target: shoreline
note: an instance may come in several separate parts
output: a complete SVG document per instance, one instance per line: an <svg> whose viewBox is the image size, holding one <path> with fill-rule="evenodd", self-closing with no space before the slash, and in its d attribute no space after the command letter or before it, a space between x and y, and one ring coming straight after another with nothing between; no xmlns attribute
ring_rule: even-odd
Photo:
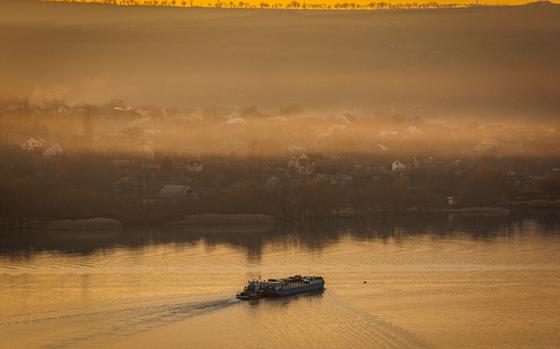
<svg viewBox="0 0 560 349"><path fill-rule="evenodd" d="M392 217L405 217L411 215L457 215L465 217L504 217L510 215L520 215L541 212L560 212L560 203L555 202L549 205L537 205L531 206L524 203L519 203L508 206L500 206L452 208L410 208L399 210L392 209L363 212L357 212L352 209L345 209L317 217L306 219L289 218L264 214L217 214L213 213L192 215L188 215L184 217L207 217L203 219L167 219L163 218L155 220L143 220L141 214L133 220L129 214L126 220L118 215L94 215L98 217L109 218L122 224L122 228L145 227L160 227L175 231L181 231L197 233L216 231L222 232L227 230L265 232L269 231L280 225L319 224L323 222L346 221ZM67 217L63 219L47 217L21 217L9 220L5 217L0 217L0 233L17 232L48 232L49 223L59 220L81 220L85 217ZM247 221L247 217L255 217L253 216L265 217L261 219L255 219Z"/></svg>

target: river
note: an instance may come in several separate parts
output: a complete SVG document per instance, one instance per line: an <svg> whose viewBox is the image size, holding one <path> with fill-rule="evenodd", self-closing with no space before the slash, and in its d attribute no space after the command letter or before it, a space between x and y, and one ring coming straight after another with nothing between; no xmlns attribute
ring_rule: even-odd
<svg viewBox="0 0 560 349"><path fill-rule="evenodd" d="M23 234L3 235L0 240L0 348L370 348L545 348L560 346L560 225L557 211L514 217L423 216L378 222L348 222L313 228L279 228L268 234L215 235L205 236L166 231L160 228L128 228L121 237L108 240L59 240ZM249 279L287 276L295 273L321 275L326 279L326 290L321 293L247 302L235 300L235 295Z"/></svg>

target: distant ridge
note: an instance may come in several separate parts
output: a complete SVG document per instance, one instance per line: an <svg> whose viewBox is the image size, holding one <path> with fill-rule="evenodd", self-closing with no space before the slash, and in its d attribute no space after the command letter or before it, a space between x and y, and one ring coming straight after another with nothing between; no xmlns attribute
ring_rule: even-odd
<svg viewBox="0 0 560 349"><path fill-rule="evenodd" d="M549 7L556 7L560 6L560 4L558 4L548 0L539 0L541 1L530 2L525 5L526 6L532 7L536 6Z"/></svg>
<svg viewBox="0 0 560 349"><path fill-rule="evenodd" d="M389 0L376 0L372 1L366 0L340 0L336 3L316 1L294 0L247 0L243 1L223 0L214 0L210 1L202 0L40 0L44 2L119 6L139 6L143 7L194 8L215 8L230 9L239 8L262 9L307 10L334 10L367 11L390 10L408 10L450 8L470 8L495 7L540 6L552 6L559 5L547 0L532 2L524 4L506 4L500 3L496 4L489 1L486 3L475 0L469 3L463 3L428 1L423 2L411 1L394 2Z"/></svg>

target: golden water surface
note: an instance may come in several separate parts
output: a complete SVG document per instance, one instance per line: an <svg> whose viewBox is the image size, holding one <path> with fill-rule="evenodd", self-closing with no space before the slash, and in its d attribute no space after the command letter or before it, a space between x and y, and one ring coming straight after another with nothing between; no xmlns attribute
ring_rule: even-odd
<svg viewBox="0 0 560 349"><path fill-rule="evenodd" d="M80 242L80 249L71 249L72 243L20 241L18 246L5 248L0 256L0 348L359 348L550 348L560 346L560 242L557 222L544 227L529 219L506 229L502 226L481 233L475 228L440 231L373 233L364 228L340 228L334 232L284 232L268 237L245 236L238 238L166 236L166 232L144 233L140 242L116 241L88 248L89 242ZM235 294L250 278L286 276L293 273L324 275L327 289L323 293L251 302L236 301Z"/></svg>

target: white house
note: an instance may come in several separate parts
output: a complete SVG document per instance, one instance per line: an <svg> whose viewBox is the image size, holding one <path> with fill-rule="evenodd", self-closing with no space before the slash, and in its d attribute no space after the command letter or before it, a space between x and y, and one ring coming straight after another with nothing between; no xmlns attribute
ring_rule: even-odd
<svg viewBox="0 0 560 349"><path fill-rule="evenodd" d="M226 124L231 125L236 125L245 126L247 125L247 121L242 118L238 117L230 117L226 122Z"/></svg>
<svg viewBox="0 0 560 349"><path fill-rule="evenodd" d="M57 143L55 143L55 144L47 148L43 153L43 157L48 159L51 158L62 155L63 153L64 152L62 147Z"/></svg>
<svg viewBox="0 0 560 349"><path fill-rule="evenodd" d="M447 196L446 199L447 197L447 202L449 206L455 206L457 205L457 201L455 197L456 196Z"/></svg>
<svg viewBox="0 0 560 349"><path fill-rule="evenodd" d="M305 150L305 147L293 144L289 144L288 147L287 146L289 152L301 152Z"/></svg>
<svg viewBox="0 0 560 349"><path fill-rule="evenodd" d="M423 131L415 126L411 126L407 128L406 127L405 132L411 135L415 135L422 134L423 132Z"/></svg>
<svg viewBox="0 0 560 349"><path fill-rule="evenodd" d="M392 163L392 171L397 172L405 171L406 167L401 161L397 160Z"/></svg>
<svg viewBox="0 0 560 349"><path fill-rule="evenodd" d="M46 145L46 141L43 139L36 139L33 137L31 137L22 144L22 148L28 151L37 151L42 149Z"/></svg>
<svg viewBox="0 0 560 349"><path fill-rule="evenodd" d="M166 200L174 205L180 201L184 200L188 194L192 192L190 185L180 185L168 184L163 187L158 194L159 198Z"/></svg>
<svg viewBox="0 0 560 349"><path fill-rule="evenodd" d="M348 125L352 123L351 122L347 116L349 113L345 112L341 112L335 116L335 119Z"/></svg>

